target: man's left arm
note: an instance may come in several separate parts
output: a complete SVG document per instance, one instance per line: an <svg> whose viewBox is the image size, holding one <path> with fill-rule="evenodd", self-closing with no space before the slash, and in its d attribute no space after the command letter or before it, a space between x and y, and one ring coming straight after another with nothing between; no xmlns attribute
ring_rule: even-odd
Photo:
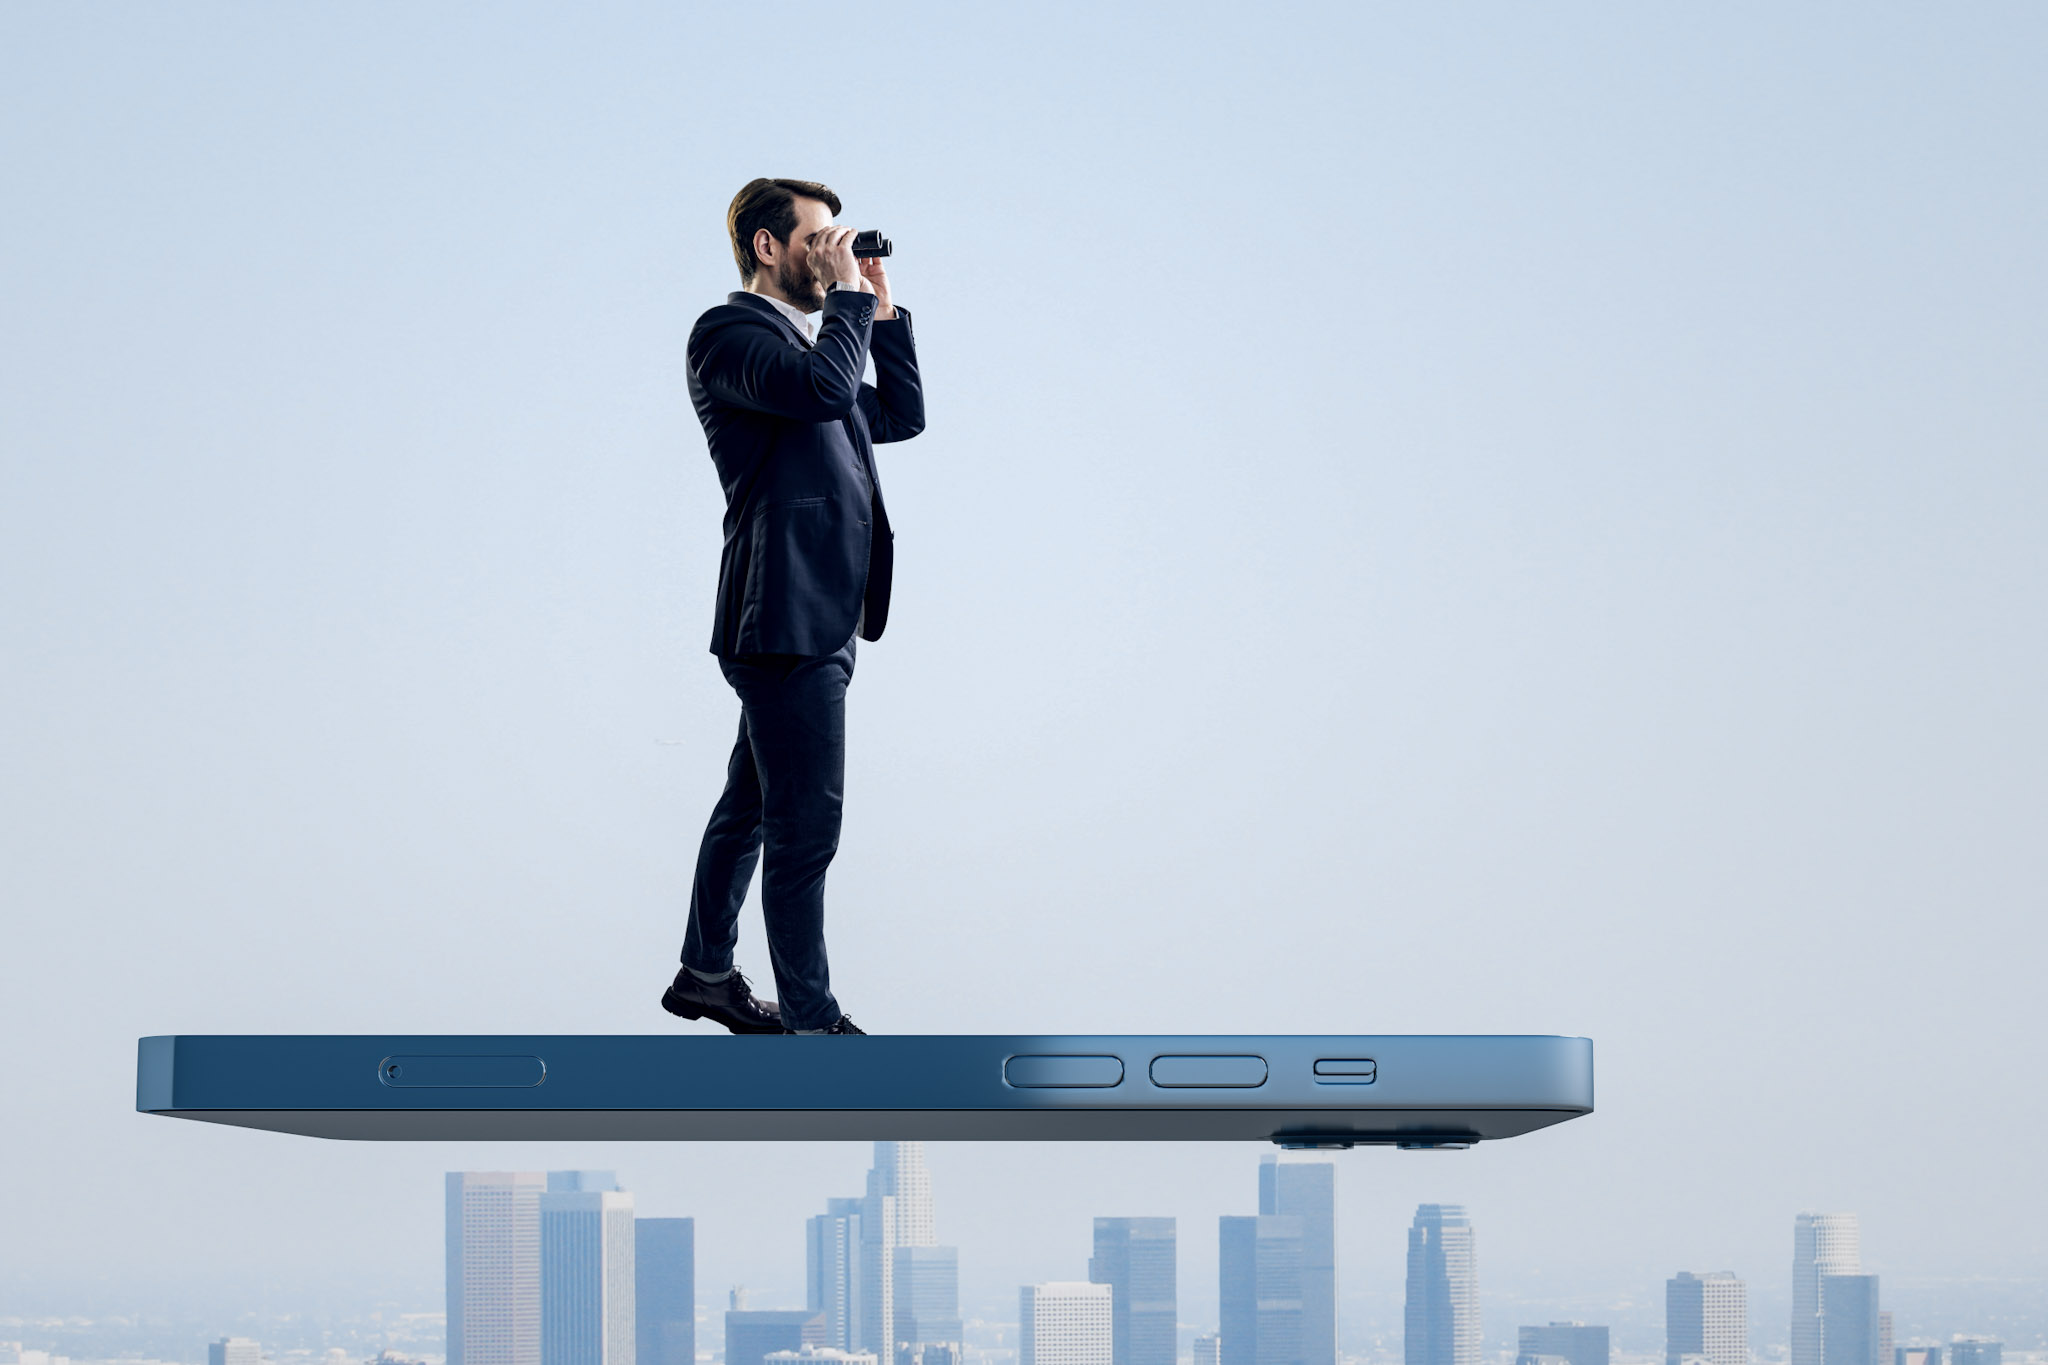
<svg viewBox="0 0 2048 1365"><path fill-rule="evenodd" d="M875 444L908 440L925 428L921 383L917 368L910 314L893 304L886 269L881 258L859 258L862 290L875 294L877 305L870 335L870 354L876 369L877 385L861 384L856 398Z"/></svg>
<svg viewBox="0 0 2048 1365"><path fill-rule="evenodd" d="M909 312L897 307L894 318L884 321L878 316L871 329L870 353L876 368L877 384L862 383L857 400L867 421L872 440L877 444L907 440L922 432L925 423L920 376L917 367Z"/></svg>

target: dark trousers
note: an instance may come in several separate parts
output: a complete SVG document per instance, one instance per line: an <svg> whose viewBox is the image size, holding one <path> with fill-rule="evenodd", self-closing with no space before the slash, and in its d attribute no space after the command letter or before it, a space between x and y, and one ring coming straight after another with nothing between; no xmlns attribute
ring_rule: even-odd
<svg viewBox="0 0 2048 1365"><path fill-rule="evenodd" d="M823 930L825 874L837 848L841 825L845 745L845 694L855 665L852 639L835 653L821 656L771 655L720 656L720 667L740 698L742 714L723 793L715 807L700 846L681 961L685 966L714 975L733 966L739 916L757 861L762 862L761 896L769 953L785 1028L818 1030L835 1024L841 1012L831 992Z"/></svg>

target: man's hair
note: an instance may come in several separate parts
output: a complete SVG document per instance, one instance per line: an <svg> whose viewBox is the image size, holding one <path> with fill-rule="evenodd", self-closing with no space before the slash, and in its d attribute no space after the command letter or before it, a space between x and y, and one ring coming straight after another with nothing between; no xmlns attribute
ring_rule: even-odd
<svg viewBox="0 0 2048 1365"><path fill-rule="evenodd" d="M824 202L835 216L841 211L841 201L831 189L818 182L785 178L756 178L743 187L733 199L728 214L728 227L743 284L751 284L760 265L752 244L757 231L765 227L778 242L787 243L797 224L796 200L803 197Z"/></svg>

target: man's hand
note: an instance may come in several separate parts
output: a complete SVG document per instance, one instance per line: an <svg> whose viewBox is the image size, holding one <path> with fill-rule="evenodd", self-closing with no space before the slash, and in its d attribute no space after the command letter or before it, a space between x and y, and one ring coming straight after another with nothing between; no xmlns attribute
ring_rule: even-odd
<svg viewBox="0 0 2048 1365"><path fill-rule="evenodd" d="M875 317L879 320L891 320L897 315L891 302L888 278L882 258L875 257L856 258L861 276L861 286L865 292L871 292L877 296L877 309Z"/></svg>
<svg viewBox="0 0 2048 1365"><path fill-rule="evenodd" d="M862 281L857 259L853 254L850 244L856 231L850 227L830 226L821 230L809 240L807 263L820 284L829 289L835 282L858 286Z"/></svg>

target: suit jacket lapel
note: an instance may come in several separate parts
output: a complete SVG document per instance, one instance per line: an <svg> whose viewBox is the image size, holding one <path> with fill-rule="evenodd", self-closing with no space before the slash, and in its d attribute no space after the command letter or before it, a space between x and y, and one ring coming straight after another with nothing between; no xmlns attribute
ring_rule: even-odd
<svg viewBox="0 0 2048 1365"><path fill-rule="evenodd" d="M756 294L744 291L735 291L728 296L728 303L751 308L780 329L792 340L807 350L814 349L813 345L775 306Z"/></svg>

